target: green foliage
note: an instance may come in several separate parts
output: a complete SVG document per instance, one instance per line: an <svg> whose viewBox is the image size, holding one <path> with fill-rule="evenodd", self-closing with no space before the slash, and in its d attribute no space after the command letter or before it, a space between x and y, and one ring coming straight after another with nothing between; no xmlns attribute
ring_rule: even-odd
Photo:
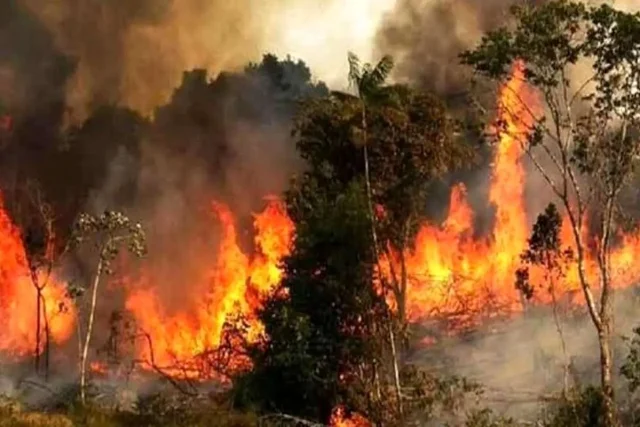
<svg viewBox="0 0 640 427"><path fill-rule="evenodd" d="M517 427L519 424L511 418L507 418L495 415L490 409L481 409L470 412L464 424L465 427Z"/></svg>
<svg viewBox="0 0 640 427"><path fill-rule="evenodd" d="M380 322L388 317L386 305L373 289L373 257L364 197L359 186L352 185L346 193L333 200L317 196L305 219L298 222L293 252L284 262L285 276L280 288L266 303L259 316L269 338L250 349L254 370L237 381L238 403L257 406L262 412L280 412L322 422L328 421L331 411L336 405L343 404L354 410L375 415L377 410L371 396L375 368L382 375L382 363L381 334L385 332Z"/></svg>
<svg viewBox="0 0 640 427"><path fill-rule="evenodd" d="M533 266L539 266L544 267L544 273L545 285L549 286L549 292L554 292L553 285L555 281L562 279L565 267L574 257L572 248L561 248L560 234L562 223L562 219L555 205L551 202L543 213L539 215L533 227L532 234L528 241L528 246L521 255L523 266L516 271L516 286L529 300L533 297L536 285L530 281L529 269ZM544 284L536 284L540 287Z"/></svg>
<svg viewBox="0 0 640 427"><path fill-rule="evenodd" d="M566 396L562 396L558 401L553 403L549 408L550 412L544 421L544 427L597 427L605 425L604 412L603 395L600 389L592 387L588 387L583 389L575 389L569 392Z"/></svg>
<svg viewBox="0 0 640 427"><path fill-rule="evenodd" d="M369 105L372 101L379 100L380 96L384 91L384 85L394 66L393 59L387 55L383 56L378 63L374 65L367 63L362 65L358 57L354 53L350 52L348 54L349 72L348 77L350 82L356 90L357 95L365 104Z"/></svg>
<svg viewBox="0 0 640 427"><path fill-rule="evenodd" d="M468 146L454 137L455 124L448 116L444 105L433 96L402 86L386 87L388 100L379 104L374 103L367 107L367 139L373 204L385 206L386 222L380 225L388 237L395 237L393 244L404 234L392 227L408 225L413 232L428 201L427 189L430 182L443 173L464 163L472 157ZM365 170L361 152L361 105L358 99L335 94L331 97L313 100L305 105L295 124L298 151L309 167L300 181L313 181L318 190L335 195L339 193L354 180L363 178ZM311 185L306 182L298 182L298 185ZM408 232L406 241L412 235ZM294 211L292 215L296 217L298 213Z"/></svg>
<svg viewBox="0 0 640 427"><path fill-rule="evenodd" d="M624 363L621 368L621 373L629 383L629 389L633 394L640 386L640 326L633 329L633 338L626 338L629 348L629 352Z"/></svg>
<svg viewBox="0 0 640 427"><path fill-rule="evenodd" d="M97 253L102 265L102 271L108 274L112 273L111 264L117 257L122 247L126 248L130 253L138 257L146 255L146 236L141 224L132 222L127 216L120 212L106 211L99 216L83 213L79 217L74 226L71 243L73 247L78 247L88 242Z"/></svg>

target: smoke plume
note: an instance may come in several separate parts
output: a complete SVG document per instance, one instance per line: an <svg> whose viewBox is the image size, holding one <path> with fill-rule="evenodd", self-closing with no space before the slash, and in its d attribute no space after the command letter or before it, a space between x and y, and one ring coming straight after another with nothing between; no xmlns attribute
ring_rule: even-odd
<svg viewBox="0 0 640 427"><path fill-rule="evenodd" d="M504 23L509 8L513 1L493 0L479 2L471 0L398 0L393 10L384 19L377 35L377 50L393 55L397 63L395 78L401 81L409 81L439 93L449 93L463 89L467 81L467 72L459 62L459 53L474 46L486 31Z"/></svg>
<svg viewBox="0 0 640 427"><path fill-rule="evenodd" d="M248 62L256 60L266 51L281 55L293 54L304 59L324 78L344 80L343 74L346 70L346 51L351 49L368 58L378 17L393 0L353 1L348 7L339 1L303 0L280 0L272 2L254 2L250 0L235 2L192 0L135 0L124 3L116 0L65 0L57 2L42 0L10 0L20 2L53 34L55 46L64 54L75 60L76 70L66 89L71 121L81 121L99 104L121 104L146 114L151 113L155 107L167 101L172 90L179 84L183 70L202 68L215 75L224 70L238 70Z"/></svg>

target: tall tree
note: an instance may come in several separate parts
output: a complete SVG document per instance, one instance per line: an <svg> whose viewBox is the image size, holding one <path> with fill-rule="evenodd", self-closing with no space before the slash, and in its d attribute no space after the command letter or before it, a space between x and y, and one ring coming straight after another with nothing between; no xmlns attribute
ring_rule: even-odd
<svg viewBox="0 0 640 427"><path fill-rule="evenodd" d="M387 289L396 305L400 322L406 321L405 299L409 281L403 255L409 250L420 223L424 220L429 197L428 189L434 178L471 160L473 152L467 144L456 136L456 124L447 113L443 104L432 95L401 85L386 85L385 80L392 67L391 59L383 59L375 66L366 64L362 67L355 56L350 55L350 76L357 88L357 96L336 92L331 97L312 100L306 104L297 119L295 128L298 150L309 167L302 180L313 177L324 192L338 192L354 179L361 179L365 182L372 238L379 259L385 258L390 264L391 274L387 278Z"/></svg>
<svg viewBox="0 0 640 427"><path fill-rule="evenodd" d="M376 261L379 267L380 253L378 234L376 228L376 217L374 213L369 159L367 109L368 105L381 100L387 95L386 87L383 86L393 67L393 59L389 56L385 56L374 66L368 63L361 67L359 59L356 55L350 52L348 56L349 68L349 80L355 91L360 102L361 116L360 128L354 128L359 132L355 133L362 139L365 189L366 187L367 205L372 239L373 251ZM392 351L396 396L399 412L402 416L402 405L400 379L395 336L391 319L388 323L389 333L389 343ZM378 270L378 277L381 281L383 277ZM387 287L383 285L383 290Z"/></svg>
<svg viewBox="0 0 640 427"><path fill-rule="evenodd" d="M96 256L96 266L90 286L72 286L70 293L77 297L83 296L86 289L90 290L90 297L86 314L87 315L84 337L81 331L81 324L78 320L79 363L80 367L80 395L82 403L86 404L86 374L89 351L98 299L99 285L104 276L112 272L112 264L123 248L127 250L134 255L140 257L144 255L146 251L145 234L140 223L133 223L129 218L120 212L107 211L98 217L88 214L81 214L75 224L72 236L72 244L77 247L88 243Z"/></svg>
<svg viewBox="0 0 640 427"><path fill-rule="evenodd" d="M391 59L385 58L375 66L367 64L361 66L355 55L350 55L350 76L357 95L335 92L329 97L309 100L304 106L297 118L295 128L298 151L309 167L295 183L299 190L292 196L300 199L294 204L290 204L290 214L296 222L304 222L314 211L318 198L335 199L356 182L364 184L365 214L368 219L371 248L374 258L375 280L386 299L396 307L395 316L391 316L384 322L391 354L396 394L393 399L402 413L402 402L400 378L402 369L397 362L400 357L396 353L396 337L398 326L404 328L406 324L405 300L410 279L404 261L404 253L409 250L419 224L424 219L428 197L428 187L432 180L443 172L469 158L470 150L454 136L455 127L441 102L431 95L400 85L386 85L385 80L392 67ZM390 265L391 274L386 274L384 262Z"/></svg>
<svg viewBox="0 0 640 427"><path fill-rule="evenodd" d="M508 78L515 62L522 72L521 78L537 91L544 108L532 109L532 100L513 95L526 117L521 118L529 136L519 140L532 162L561 202L571 223L580 282L590 317L597 333L600 352L601 383L604 399L606 426L616 424L612 371L611 337L612 321L612 282L609 255L615 242L616 223L620 216L618 201L621 191L632 174L640 149L637 133L640 117L640 15L621 12L607 5L589 7L582 3L558 0L538 6L519 6L513 8L514 24L488 33L476 49L463 53L462 60L474 68L477 73L501 84ZM589 248L582 232L590 210L590 223L597 231L597 277L587 275L586 260ZM586 79L573 72L577 63L589 71Z"/></svg>
<svg viewBox="0 0 640 427"><path fill-rule="evenodd" d="M377 417L384 402L385 388L375 393L374 370L384 364L385 344L383 325L379 322L386 322L387 308L384 300L371 285L374 278L374 257L366 208L366 197L361 186L353 185L342 195L335 198L327 198L310 185L306 195L313 198L313 207L303 220L298 221L293 252L284 262L284 279L280 287L266 303L259 316L265 328L266 339L249 350L254 366L253 370L237 384L244 400L258 405L263 411L289 414L327 423L334 407L341 404ZM290 206L309 202L309 198L289 197Z"/></svg>

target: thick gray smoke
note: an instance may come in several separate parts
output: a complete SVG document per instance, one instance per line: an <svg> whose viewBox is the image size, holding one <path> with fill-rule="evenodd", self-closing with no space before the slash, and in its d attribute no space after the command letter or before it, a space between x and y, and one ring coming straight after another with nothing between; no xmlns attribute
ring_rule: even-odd
<svg viewBox="0 0 640 427"><path fill-rule="evenodd" d="M377 35L377 47L380 52L391 54L397 62L395 76L398 80L411 82L440 93L449 93L464 90L468 81L468 72L459 62L458 56L463 50L472 48L486 31L505 23L509 7L515 1L495 0L480 1L470 0L398 0L393 11L386 16Z"/></svg>
<svg viewBox="0 0 640 427"><path fill-rule="evenodd" d="M417 84L436 92L449 95L464 90L468 87L469 74L468 69L460 64L458 55L463 51L474 47L486 32L508 23L510 17L509 9L513 4L532 3L540 3L545 0L398 0L393 10L386 15L377 34L376 46L379 53L390 54L396 59L395 78ZM640 4L634 0L583 0L589 4L607 3L621 10L635 12L640 10Z"/></svg>
<svg viewBox="0 0 640 427"><path fill-rule="evenodd" d="M19 0L51 31L57 48L66 55L75 58L77 66L74 76L67 86L68 102L73 119L85 118L96 105L108 103L121 103L147 113L166 100L179 81L183 70L201 66L213 71L241 67L249 60L259 57L260 28L257 20L260 13L269 7L254 8L250 1L233 2L190 0L186 1L164 0L103 1L89 0L68 0L53 2L38 0Z"/></svg>

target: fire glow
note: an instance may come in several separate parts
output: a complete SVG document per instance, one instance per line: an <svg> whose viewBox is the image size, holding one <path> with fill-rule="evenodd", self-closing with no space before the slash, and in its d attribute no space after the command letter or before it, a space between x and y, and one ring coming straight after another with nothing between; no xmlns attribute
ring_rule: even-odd
<svg viewBox="0 0 640 427"><path fill-rule="evenodd" d="M473 321L488 316L513 314L523 310L520 292L514 286L516 270L520 267L520 255L526 247L530 228L524 202L525 180L524 153L517 134L526 132L531 114L519 108L520 99L525 99L531 112L537 109L536 97L523 83L522 69L516 67L513 76L503 89L499 101L500 119L506 124L495 150L489 196L496 209L494 229L489 236L473 238L474 213L467 201L465 188L461 183L452 189L448 218L440 225L424 224L419 231L413 250L405 254L409 280L407 292L407 317L416 321L439 315L462 316ZM281 279L280 260L290 252L295 227L278 199L269 199L265 209L254 217L255 255L246 255L239 245L235 219L229 207L217 202L212 204L212 214L223 228L217 258L202 267L206 273L205 296L194 300L189 307L177 312L168 312L156 292L153 281L144 269L126 289L125 307L149 339L135 347L143 368L160 367L168 374L177 376L184 374L171 368L220 346L223 338L223 327L229 316L239 311L248 319L250 339L255 339L262 331L253 314L260 305L260 296L271 292ZM0 332L0 352L16 357L25 357L34 351L36 336L35 289L31 283L25 252L19 232L0 204L0 317L7 322ZM61 304L71 307L61 282L53 280L44 290L44 310L53 342L62 343L70 339L75 325L74 310L59 311ZM640 234L619 235L620 243L611 255L612 281L616 287L628 286L640 279L640 268L632 263L640 254ZM570 263L556 296L577 295L576 303L582 298L575 263ZM563 247L573 247L573 236L566 217L561 234ZM535 297L538 304L550 303L554 297L547 292L538 292ZM597 278L594 258L586 260L588 277ZM532 271L533 278L540 277L541 272Z"/></svg>

